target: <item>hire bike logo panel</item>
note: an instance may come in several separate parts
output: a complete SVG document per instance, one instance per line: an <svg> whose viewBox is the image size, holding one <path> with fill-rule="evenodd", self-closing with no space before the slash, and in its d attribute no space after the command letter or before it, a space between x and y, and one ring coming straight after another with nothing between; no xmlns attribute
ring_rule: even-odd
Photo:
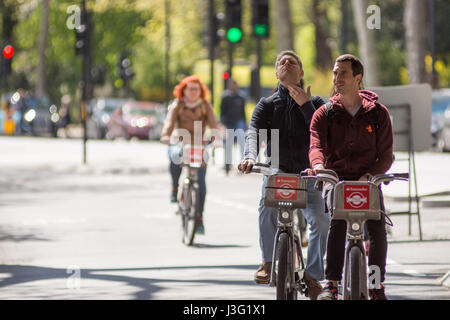
<svg viewBox="0 0 450 320"><path fill-rule="evenodd" d="M189 163L192 164L201 164L203 159L203 149L200 147L190 147L189 152Z"/></svg>
<svg viewBox="0 0 450 320"><path fill-rule="evenodd" d="M275 190L274 199L277 200L281 200L296 201L297 199L297 191L295 190L285 190L288 189L298 189L299 183L299 178L297 177L276 177L275 180L275 188L284 188L282 189L277 189Z"/></svg>
<svg viewBox="0 0 450 320"><path fill-rule="evenodd" d="M355 210L355 209L362 210L369 210L370 190L369 186L365 185L344 185L344 209Z"/></svg>

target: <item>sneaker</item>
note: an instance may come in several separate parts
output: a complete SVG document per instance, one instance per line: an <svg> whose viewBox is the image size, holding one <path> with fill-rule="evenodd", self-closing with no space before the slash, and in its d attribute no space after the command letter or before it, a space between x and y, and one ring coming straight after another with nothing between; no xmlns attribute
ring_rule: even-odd
<svg viewBox="0 0 450 320"><path fill-rule="evenodd" d="M338 288L334 286L332 282L330 280L325 286L321 293L318 295L317 299L320 300L338 300Z"/></svg>
<svg viewBox="0 0 450 320"><path fill-rule="evenodd" d="M170 199L171 203L176 203L178 201L177 198L178 192L178 188L173 188L172 191Z"/></svg>
<svg viewBox="0 0 450 320"><path fill-rule="evenodd" d="M318 295L322 292L322 287L319 281L311 277L306 273L304 275L304 280L307 287L306 296L310 298L310 300L317 300Z"/></svg>
<svg viewBox="0 0 450 320"><path fill-rule="evenodd" d="M205 229L203 224L203 220L197 227L196 230L196 234L200 235L204 235L205 233Z"/></svg>
<svg viewBox="0 0 450 320"><path fill-rule="evenodd" d="M271 272L272 262L265 262L260 265L259 268L254 275L254 279L256 283L261 284L268 284L270 281L270 276Z"/></svg>
<svg viewBox="0 0 450 320"><path fill-rule="evenodd" d="M386 296L385 295L385 290L384 286L380 284L380 285L379 289L369 289L369 294L370 300L387 300Z"/></svg>

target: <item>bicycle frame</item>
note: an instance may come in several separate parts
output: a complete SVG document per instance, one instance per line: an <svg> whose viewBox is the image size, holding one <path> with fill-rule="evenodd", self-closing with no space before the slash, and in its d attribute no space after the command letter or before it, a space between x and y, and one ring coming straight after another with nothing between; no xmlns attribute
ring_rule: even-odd
<svg viewBox="0 0 450 320"><path fill-rule="evenodd" d="M274 249L272 257L272 266L269 286L273 287L277 287L276 275L275 271L277 258L279 254L279 239L283 233L288 234L288 244L286 261L287 263L287 272L286 276L289 280L285 285L287 290L293 294L293 299L297 296L296 292L306 294L306 285L303 279L306 266L303 257L300 237L294 230L295 210L306 207L306 199L307 195L306 186L306 181L301 179L300 175L275 172L270 171L267 166L262 164L254 164L262 168L254 168L251 172L260 173L267 175L264 203L266 207L272 207L277 209L277 231L275 237Z"/></svg>
<svg viewBox="0 0 450 320"><path fill-rule="evenodd" d="M344 300L355 299L368 299L368 284L366 254L363 244L364 236L364 226L367 220L380 220L382 215L381 202L381 190L379 187L382 182L386 184L394 180L408 180L408 174L382 174L374 176L371 181L339 181L337 174L333 170L323 170L318 170L319 174L309 178L315 178L319 181L330 183L332 188L328 187L329 191L333 192L332 215L332 219L337 220L345 220L347 225L345 255L344 262L343 292L342 296ZM357 270L351 270L354 266Z"/></svg>
<svg viewBox="0 0 450 320"><path fill-rule="evenodd" d="M182 192L180 193L179 210L182 218L183 234L183 242L188 245L192 244L194 239L197 226L200 218L200 214L198 206L199 200L198 192L199 187L198 182L198 174L201 167L206 165L203 160L204 147L197 147L189 145L185 145L183 148L183 161L182 166L185 173L185 177L183 180ZM192 216L192 202L191 202L186 205L186 201L185 196L190 197L192 201L192 192L194 189L195 201L194 216ZM189 195L185 194L187 191Z"/></svg>

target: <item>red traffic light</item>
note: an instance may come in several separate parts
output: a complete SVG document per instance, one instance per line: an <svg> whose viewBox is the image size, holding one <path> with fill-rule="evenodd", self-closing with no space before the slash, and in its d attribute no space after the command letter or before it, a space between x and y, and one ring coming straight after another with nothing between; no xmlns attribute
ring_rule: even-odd
<svg viewBox="0 0 450 320"><path fill-rule="evenodd" d="M3 50L3 56L7 59L11 59L13 57L14 53L14 49L11 45L7 45Z"/></svg>
<svg viewBox="0 0 450 320"><path fill-rule="evenodd" d="M229 72L223 72L222 77L224 80L228 80L230 77L230 76Z"/></svg>

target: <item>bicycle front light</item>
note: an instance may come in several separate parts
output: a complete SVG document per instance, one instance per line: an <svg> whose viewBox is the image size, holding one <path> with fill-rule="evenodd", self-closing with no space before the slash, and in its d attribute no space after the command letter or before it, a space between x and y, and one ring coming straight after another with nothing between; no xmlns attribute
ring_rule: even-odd
<svg viewBox="0 0 450 320"><path fill-rule="evenodd" d="M291 223L293 220L292 212L288 211L282 211L280 214L279 218L280 222L284 224Z"/></svg>
<svg viewBox="0 0 450 320"><path fill-rule="evenodd" d="M357 231L360 230L360 224L355 222L355 223L352 224L352 229L353 231Z"/></svg>

